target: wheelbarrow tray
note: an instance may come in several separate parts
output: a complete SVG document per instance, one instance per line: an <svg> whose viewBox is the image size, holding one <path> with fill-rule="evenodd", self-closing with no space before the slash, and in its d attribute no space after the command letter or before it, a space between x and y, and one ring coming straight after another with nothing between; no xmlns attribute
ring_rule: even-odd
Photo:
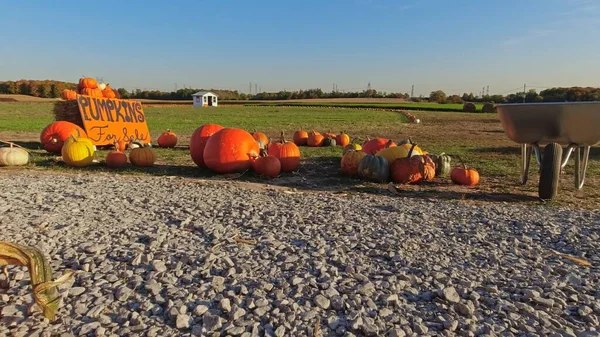
<svg viewBox="0 0 600 337"><path fill-rule="evenodd" d="M511 140L520 144L541 144L556 143L564 145L575 144L582 146L591 146L600 143L600 101L588 102L548 103L499 104L495 106L503 128Z"/></svg>

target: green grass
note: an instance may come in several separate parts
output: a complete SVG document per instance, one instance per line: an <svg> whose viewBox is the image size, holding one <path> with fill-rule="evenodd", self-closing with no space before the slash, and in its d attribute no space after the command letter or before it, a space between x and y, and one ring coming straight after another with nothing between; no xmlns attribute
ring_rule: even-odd
<svg viewBox="0 0 600 337"><path fill-rule="evenodd" d="M441 111L458 112L463 112L463 104L450 104L428 103L355 103L321 102L290 102L283 100L278 101L261 101L257 102L247 101L242 102L230 101L224 101L223 104L237 104L250 106L254 105L269 106L290 106L339 107L366 108L364 109L375 108L400 109L411 110ZM479 103L475 103L477 111L481 111L483 104Z"/></svg>

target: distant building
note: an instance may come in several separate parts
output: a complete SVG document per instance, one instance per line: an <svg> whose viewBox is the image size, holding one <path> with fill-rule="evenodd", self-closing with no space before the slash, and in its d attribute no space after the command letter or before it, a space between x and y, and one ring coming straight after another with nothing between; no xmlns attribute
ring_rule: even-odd
<svg viewBox="0 0 600 337"><path fill-rule="evenodd" d="M215 93L204 91L203 91L192 94L193 100L193 106L196 107L216 107L218 104L218 97Z"/></svg>

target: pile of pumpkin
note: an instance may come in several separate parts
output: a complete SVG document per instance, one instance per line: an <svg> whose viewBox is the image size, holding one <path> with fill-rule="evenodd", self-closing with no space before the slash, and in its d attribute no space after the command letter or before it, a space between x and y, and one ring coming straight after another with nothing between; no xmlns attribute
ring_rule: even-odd
<svg viewBox="0 0 600 337"><path fill-rule="evenodd" d="M310 131L310 132L300 129L295 132L293 136L293 142L298 146L320 147L323 146L346 146L350 143L350 139L349 135L344 132L342 132L339 134L332 133L331 130L328 132L324 132Z"/></svg>
<svg viewBox="0 0 600 337"><path fill-rule="evenodd" d="M434 177L450 175L452 182L462 185L473 186L479 182L479 174L475 169L462 166L451 167L451 157L443 153L438 155L431 154L423 150L409 138L401 141L397 144L390 139L382 138L368 139L362 145L356 144L350 144L345 147L341 163L341 170L343 174L377 182L386 182L390 180L395 183L402 184L414 184L426 181L432 181Z"/></svg>
<svg viewBox="0 0 600 337"><path fill-rule="evenodd" d="M242 172L252 169L256 174L272 178L276 177L282 172L291 172L298 168L300 161L300 150L294 142L285 139L282 131L279 141L271 142L264 132L250 132L237 128L226 128L217 124L204 124L197 128L191 136L189 147L191 158L197 166L207 168L216 173L223 174Z"/></svg>
<svg viewBox="0 0 600 337"><path fill-rule="evenodd" d="M77 98L77 94L85 95L93 97L114 98L120 98L119 92L111 88L109 84L102 83L98 83L96 79L88 77L80 77L76 90L64 89L61 94L61 98L65 100L74 100Z"/></svg>
<svg viewBox="0 0 600 337"><path fill-rule="evenodd" d="M403 114L413 123L418 124L420 123L420 119L419 119L414 115L411 113L407 111L402 111L402 115Z"/></svg>

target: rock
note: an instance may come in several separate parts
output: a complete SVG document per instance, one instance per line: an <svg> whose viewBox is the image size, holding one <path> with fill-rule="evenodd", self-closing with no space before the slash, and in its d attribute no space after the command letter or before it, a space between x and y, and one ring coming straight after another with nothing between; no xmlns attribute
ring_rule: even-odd
<svg viewBox="0 0 600 337"><path fill-rule="evenodd" d="M320 294L318 294L314 299L314 303L318 306L323 309L328 309L330 306L330 300L326 297Z"/></svg>
<svg viewBox="0 0 600 337"><path fill-rule="evenodd" d="M204 314L203 319L203 328L210 332L215 331L221 328L222 326L221 318L218 316L210 314Z"/></svg>
<svg viewBox="0 0 600 337"><path fill-rule="evenodd" d="M185 314L180 314L176 316L176 325L177 329L190 329L191 319L188 315Z"/></svg>
<svg viewBox="0 0 600 337"><path fill-rule="evenodd" d="M227 298L223 298L219 303L219 309L220 309L224 312L230 312L231 310L231 304L229 299Z"/></svg>
<svg viewBox="0 0 600 337"><path fill-rule="evenodd" d="M160 272L164 272L168 269L167 268L164 262L160 260L153 260L151 264L153 269L154 270L160 273Z"/></svg>
<svg viewBox="0 0 600 337"><path fill-rule="evenodd" d="M442 290L442 297L447 301L452 303L456 303L460 302L460 297L459 295L454 287L447 287Z"/></svg>
<svg viewBox="0 0 600 337"><path fill-rule="evenodd" d="M69 295L72 296L78 296L82 294L86 291L86 288L82 287L73 287L69 289Z"/></svg>

